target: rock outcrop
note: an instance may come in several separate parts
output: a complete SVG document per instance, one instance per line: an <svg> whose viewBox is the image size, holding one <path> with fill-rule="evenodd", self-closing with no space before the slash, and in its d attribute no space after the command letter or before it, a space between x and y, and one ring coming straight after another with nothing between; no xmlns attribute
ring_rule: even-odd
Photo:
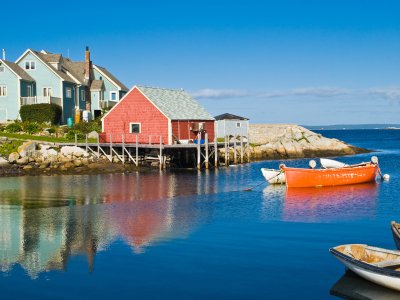
<svg viewBox="0 0 400 300"><path fill-rule="evenodd" d="M250 157L254 159L270 159L293 158L320 157L335 156L350 155L369 152L369 150L358 148L336 139L327 138L298 125L273 124L251 124L249 130L249 141L252 146L250 149Z"/></svg>

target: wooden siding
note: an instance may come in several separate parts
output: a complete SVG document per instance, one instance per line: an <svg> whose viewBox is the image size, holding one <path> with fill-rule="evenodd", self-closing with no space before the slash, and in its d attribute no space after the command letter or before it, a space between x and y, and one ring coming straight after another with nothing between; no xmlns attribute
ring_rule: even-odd
<svg viewBox="0 0 400 300"><path fill-rule="evenodd" d="M172 123L172 134L177 138L180 140L194 140L197 138L196 133L190 130L192 123L203 122L204 122L204 127L205 131L204 133L208 133L208 138L210 142L214 141L214 121L212 120L208 120L204 121L200 120L174 120L170 123ZM203 139L204 139L204 135L203 133L202 138Z"/></svg>
<svg viewBox="0 0 400 300"><path fill-rule="evenodd" d="M130 123L141 123L141 133L137 135L139 143L147 143L150 141L153 143L159 143L161 135L163 144L168 144L168 125L169 121L167 117L162 114L141 92L134 88L109 114L104 117L103 122L103 128L105 135L105 141L109 143L109 135L112 134L112 142L122 142L122 134L125 134L125 143L131 143L135 142L135 134L131 134L129 129Z"/></svg>

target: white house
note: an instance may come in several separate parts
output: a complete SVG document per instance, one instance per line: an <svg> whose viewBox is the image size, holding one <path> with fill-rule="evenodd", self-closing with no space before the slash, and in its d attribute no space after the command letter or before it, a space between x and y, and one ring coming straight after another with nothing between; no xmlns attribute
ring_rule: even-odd
<svg viewBox="0 0 400 300"><path fill-rule="evenodd" d="M216 122L216 138L223 138L226 136L239 136L248 137L249 131L249 119L244 117L239 116L227 113L215 116Z"/></svg>

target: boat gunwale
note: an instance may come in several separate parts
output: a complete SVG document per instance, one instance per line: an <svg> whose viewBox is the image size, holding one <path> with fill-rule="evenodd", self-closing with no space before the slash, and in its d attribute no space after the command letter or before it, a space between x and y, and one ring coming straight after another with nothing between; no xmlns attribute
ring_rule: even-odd
<svg viewBox="0 0 400 300"><path fill-rule="evenodd" d="M370 271L377 274L384 275L397 278L400 278L400 271L393 270L382 267L380 267L370 264L361 261L351 257L335 249L337 247L333 247L329 249L330 254L331 253L336 257L341 258L346 261L365 270ZM381 252L395 254L400 256L400 252L396 251L388 250L380 248L371 247L367 245L363 245L372 250L376 249ZM343 246L347 246L345 245L340 245ZM381 251L381 250L385 250L386 251ZM351 244L349 245L353 245L355 244ZM336 246L339 247L341 246Z"/></svg>
<svg viewBox="0 0 400 300"><path fill-rule="evenodd" d="M302 168L290 167L286 167L281 168L286 172L286 170L300 172L304 172L308 173L317 172L332 173L347 172L345 173L355 170L361 170L373 168L373 169L377 168L377 165L373 164L367 164L369 165L357 166L349 167L335 168L315 169Z"/></svg>

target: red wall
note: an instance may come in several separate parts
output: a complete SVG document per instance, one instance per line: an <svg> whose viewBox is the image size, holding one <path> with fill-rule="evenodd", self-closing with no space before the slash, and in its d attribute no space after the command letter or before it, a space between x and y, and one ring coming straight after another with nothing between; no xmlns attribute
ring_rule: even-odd
<svg viewBox="0 0 400 300"><path fill-rule="evenodd" d="M101 142L110 142L110 134L112 134L112 142L118 143L122 142L122 134L125 134L125 143L135 143L135 134L129 133L129 123L134 122L141 123L141 132L138 136L139 143L149 143L149 137L152 143L159 143L161 135L163 144L168 144L168 118L161 113L139 90L135 88L125 96L125 97L103 120L103 134L101 134Z"/></svg>
<svg viewBox="0 0 400 300"><path fill-rule="evenodd" d="M181 140L186 140L190 139L194 140L197 138L196 134L192 131L190 129L192 123L197 122L204 122L205 124L205 128L204 126L205 131L202 136L202 139L204 139L204 133L208 133L208 140L213 143L215 134L214 131L214 121L207 120L207 121L198 120L194 121L190 120L185 120L187 121L172 121L172 132L174 136Z"/></svg>

